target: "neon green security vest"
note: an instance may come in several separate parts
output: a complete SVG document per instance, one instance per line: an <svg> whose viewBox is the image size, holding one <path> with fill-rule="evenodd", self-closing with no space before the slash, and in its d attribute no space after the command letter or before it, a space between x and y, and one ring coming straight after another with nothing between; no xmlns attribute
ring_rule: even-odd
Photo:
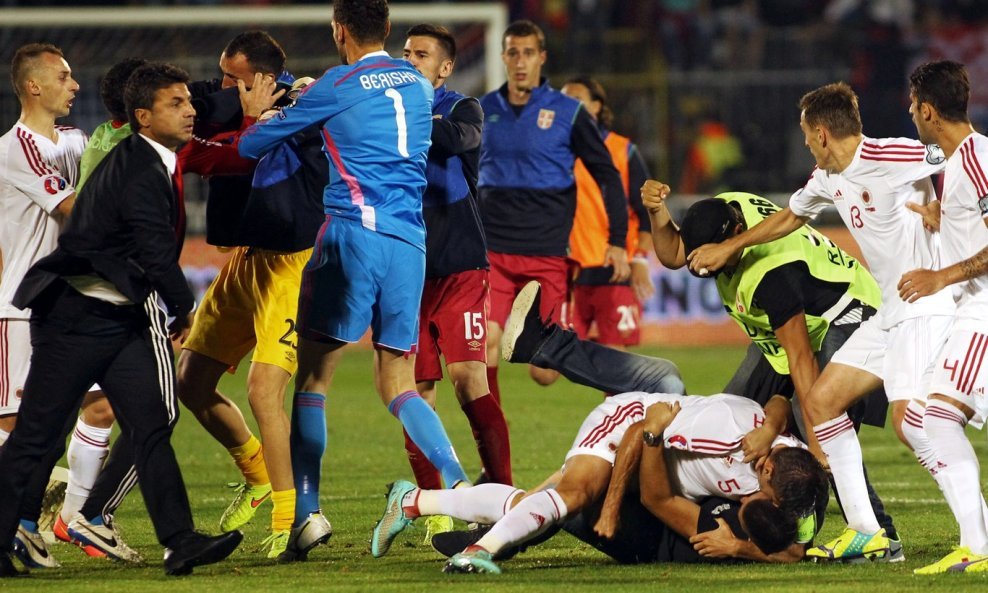
<svg viewBox="0 0 988 593"><path fill-rule="evenodd" d="M75 187L77 195L96 167L117 144L132 134L130 123L117 127L110 121L100 124L94 131L89 140L81 158L79 179Z"/></svg>
<svg viewBox="0 0 988 593"><path fill-rule="evenodd" d="M850 303L853 298L878 309L881 298L880 289L871 275L859 262L836 246L832 241L807 225L787 236L768 243L744 249L738 265L732 274L722 273L716 276L716 286L728 313L761 350L776 372L789 375L789 366L787 356L771 327L767 314L753 303L755 292L766 273L785 264L797 261L805 261L812 276L822 281L849 284L844 297L829 311L818 317L805 312L808 332L813 352L819 351L830 324ZM749 229L780 208L768 200L754 194L739 192L720 193L716 198L739 205Z"/></svg>

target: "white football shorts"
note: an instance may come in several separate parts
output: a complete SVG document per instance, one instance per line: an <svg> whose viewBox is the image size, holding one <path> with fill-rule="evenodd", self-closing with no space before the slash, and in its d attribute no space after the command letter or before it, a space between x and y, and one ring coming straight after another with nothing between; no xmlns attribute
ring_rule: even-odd
<svg viewBox="0 0 988 593"><path fill-rule="evenodd" d="M879 316L874 316L863 323L834 355L831 361L863 370L883 379L886 393L890 402L913 399L925 400L928 392L927 382L929 375L928 371L936 355L946 340L953 318L947 315L906 319L889 329L882 329L878 324Z"/></svg>

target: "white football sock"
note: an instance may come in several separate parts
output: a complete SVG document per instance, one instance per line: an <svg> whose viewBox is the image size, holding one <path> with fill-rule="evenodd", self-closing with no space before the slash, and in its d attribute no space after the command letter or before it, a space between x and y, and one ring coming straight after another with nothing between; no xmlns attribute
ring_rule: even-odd
<svg viewBox="0 0 988 593"><path fill-rule="evenodd" d="M964 431L967 420L963 412L945 401L932 400L928 402L924 418L924 427L935 449L941 466L937 472L940 486L960 528L961 544L977 554L988 554L988 533L981 501L980 468L976 455Z"/></svg>
<svg viewBox="0 0 988 593"><path fill-rule="evenodd" d="M438 490L426 490L418 489L408 492L402 502L408 516L448 515L465 521L486 524L494 523L503 517L511 507L512 500L525 492L514 487L495 483L488 483L465 488Z"/></svg>
<svg viewBox="0 0 988 593"><path fill-rule="evenodd" d="M103 462L107 455L111 428L99 428L88 425L79 417L67 450L67 458L69 466L69 478L64 502L60 514L62 520L68 523L84 504L102 468Z"/></svg>
<svg viewBox="0 0 988 593"><path fill-rule="evenodd" d="M910 400L907 405L901 428L902 433L920 464L930 473L935 480L939 483L937 475L938 464L936 452L924 428L925 405L915 400Z"/></svg>
<svg viewBox="0 0 988 593"><path fill-rule="evenodd" d="M490 531L475 544L494 554L505 547L526 541L542 533L567 516L568 510L562 498L555 489L550 489L530 495L520 502L501 519L494 524Z"/></svg>
<svg viewBox="0 0 988 593"><path fill-rule="evenodd" d="M813 427L814 433L828 459L842 510L846 516L848 527L865 534L873 534L881 529L871 505L864 474L862 453L853 424L845 412L836 418Z"/></svg>

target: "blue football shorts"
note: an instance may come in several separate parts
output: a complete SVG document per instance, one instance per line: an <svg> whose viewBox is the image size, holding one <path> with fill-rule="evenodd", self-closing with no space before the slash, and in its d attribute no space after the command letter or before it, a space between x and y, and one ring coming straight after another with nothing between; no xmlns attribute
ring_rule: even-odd
<svg viewBox="0 0 988 593"><path fill-rule="evenodd" d="M406 352L412 351L417 344L419 310L424 281L425 255L422 249L397 238L364 228L359 221L327 216L327 220L320 229L311 258L303 271L299 302L297 332L303 338L322 342L339 341L351 343L359 340L370 326L375 346Z"/></svg>

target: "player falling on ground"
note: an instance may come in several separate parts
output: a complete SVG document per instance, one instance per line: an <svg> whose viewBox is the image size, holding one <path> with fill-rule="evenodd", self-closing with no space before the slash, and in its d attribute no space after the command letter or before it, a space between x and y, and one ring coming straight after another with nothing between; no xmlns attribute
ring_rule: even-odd
<svg viewBox="0 0 988 593"><path fill-rule="evenodd" d="M844 83L835 83L809 92L800 100L800 126L817 166L805 186L790 197L789 206L740 234L719 244L702 246L689 255L691 269L719 269L728 258L746 248L771 241L794 232L831 205L835 206L860 248L882 292L882 304L875 316L864 322L834 356L810 390L804 403L805 414L829 463L848 526L838 538L807 553L810 557L825 560L856 560L887 557L888 540L869 503L860 447L846 409L882 384L892 406L893 425L900 440L913 451L920 464L938 480L938 460L923 428L925 401L923 375L946 334L954 307L947 291L909 303L899 297L896 286L903 272L914 268L938 266L937 239L910 210L926 206L935 196L930 176L943 170L944 157L940 147L905 138L873 139L863 135L856 94Z"/></svg>
<svg viewBox="0 0 988 593"><path fill-rule="evenodd" d="M321 125L331 173L324 195L326 218L319 232L313 256L305 268L299 302L299 369L293 406L291 437L292 464L297 494L295 525L286 553L303 560L310 549L326 540L328 524L320 509L319 492L322 459L326 443L325 399L344 345L358 341L370 326L375 347L374 374L379 396L449 485L468 482L437 414L416 391L413 362L406 354L414 349L418 336L418 316L425 271L425 232L421 210L432 116L433 86L406 61L390 59L383 47L391 26L385 0L335 0L333 36L344 65L327 71L278 116L248 129L238 145L242 155L257 159L294 134L312 125Z"/></svg>
<svg viewBox="0 0 988 593"><path fill-rule="evenodd" d="M865 267L816 230L806 226L794 232L732 254L720 267L701 267L691 273L713 279L726 311L745 331L759 351L754 352L756 363L750 364L750 352L725 391L756 397L774 393L798 396L794 405L804 403L821 372L861 325L877 313L882 291ZM652 213L656 253L664 264L675 269L688 263L686 256L706 244L722 243L758 224L781 208L762 197L744 192L729 192L691 204L679 229L663 204L671 189L663 183L650 180L642 188L643 200ZM892 519L865 476L865 487L872 510L883 532L872 555L887 560L903 558L902 547ZM862 422L884 427L888 400L879 385L847 411L851 427L856 430ZM797 426L813 449L812 425L803 424L805 410L796 416ZM856 353L858 364L863 364L864 353ZM822 460L823 452L814 451Z"/></svg>
<svg viewBox="0 0 988 593"><path fill-rule="evenodd" d="M786 513L802 513L814 507L817 495L826 491L826 479L821 469L808 475L790 472L785 450L804 446L796 439L777 435L771 442L772 451L758 472L744 457L740 441L754 429L767 426L776 431L785 426L789 405L776 406L771 417L755 402L735 395L689 396L637 392L611 397L592 411L582 425L567 456L558 485L523 497L524 492L507 486L488 484L458 490L424 491L402 480L392 485L385 512L372 537L372 555L383 556L395 538L415 517L439 513L482 523L494 523L494 527L477 542L449 560L446 570L456 572L501 572L491 559L503 549L533 538L571 514L578 513L606 494L611 501L603 504L612 529L624 491L609 492L613 470L623 484L628 472L637 469L642 433L635 431L651 406L682 409L682 413L670 415L656 434L645 434L646 443L655 446L663 442L670 455L679 487L677 494L694 502L705 496L718 495L737 500L761 490L763 502L770 500L780 507L766 505L781 513L775 520L782 522ZM624 461L616 462L616 451L633 451ZM781 551L791 540L780 546L771 546L770 552ZM745 507L741 509L741 521L745 522ZM600 523L597 528L613 534ZM802 456L812 461L810 454L804 451ZM630 431L634 438L625 439Z"/></svg>

